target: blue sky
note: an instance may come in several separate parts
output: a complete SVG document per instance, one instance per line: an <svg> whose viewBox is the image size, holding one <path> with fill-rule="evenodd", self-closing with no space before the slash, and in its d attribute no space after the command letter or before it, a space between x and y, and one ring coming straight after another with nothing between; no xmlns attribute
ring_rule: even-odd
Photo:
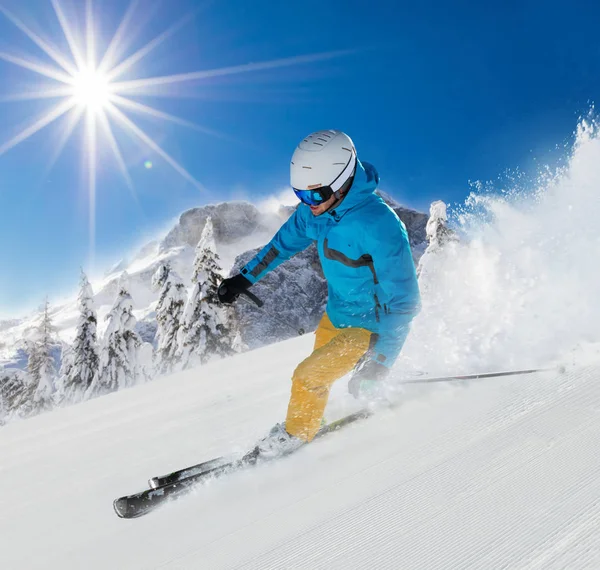
<svg viewBox="0 0 600 570"><path fill-rule="evenodd" d="M433 199L460 203L470 190L469 181L495 179L509 168L532 172L538 164L555 160L573 133L579 116L586 113L600 92L600 45L596 31L600 8L589 2L521 1L485 2L314 0L276 3L272 0L168 1L140 0L130 14L125 58L183 19L179 28L125 73L121 80L178 74L340 51L346 53L298 64L171 84L131 98L219 134L213 134L128 110L129 117L205 189L201 190L128 131L115 125L114 135L132 183L130 189L109 146L99 138L93 245L97 270L168 225L182 210L207 203L241 197L257 200L288 185L289 158L299 138L322 127L344 129L354 140L360 156L378 166L383 188L405 204L425 210ZM54 156L69 120L64 116L0 156L0 319L77 286L79 267L90 268L90 221L84 121L76 127L56 161ZM14 56L44 64L55 63L13 23L15 18L33 34L68 54L69 48L50 0L0 0L8 14L0 15L0 55L0 71L0 149L62 99L11 101L11 97L60 85L14 63ZM107 45L131 3L125 0L96 0L92 5L100 54ZM76 39L85 37L84 0L57 0Z"/></svg>

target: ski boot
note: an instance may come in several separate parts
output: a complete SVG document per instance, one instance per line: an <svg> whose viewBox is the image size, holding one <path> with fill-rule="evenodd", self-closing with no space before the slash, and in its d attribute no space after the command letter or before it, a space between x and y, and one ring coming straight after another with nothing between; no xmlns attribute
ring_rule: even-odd
<svg viewBox="0 0 600 570"><path fill-rule="evenodd" d="M255 447L245 458L246 461L270 460L293 453L295 451L304 444L304 441L286 432L284 423L277 423L270 431L267 436L260 440Z"/></svg>

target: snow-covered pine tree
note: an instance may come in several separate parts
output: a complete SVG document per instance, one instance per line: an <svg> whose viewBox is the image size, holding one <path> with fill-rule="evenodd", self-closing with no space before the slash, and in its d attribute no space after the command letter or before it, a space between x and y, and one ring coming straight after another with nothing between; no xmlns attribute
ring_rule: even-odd
<svg viewBox="0 0 600 570"><path fill-rule="evenodd" d="M232 346L236 335L230 328L230 309L224 307L218 302L217 289L222 278L222 272L217 254L212 220L208 218L197 246L192 279L193 289L185 309L183 323L178 336L178 358L182 369L190 368L200 363L207 363L211 358L227 356L233 353Z"/></svg>
<svg viewBox="0 0 600 570"><path fill-rule="evenodd" d="M417 274L420 279L423 273L429 271L429 266L433 265L435 257L445 248L448 243L458 241L458 236L452 229L447 226L447 209L446 204L442 201L433 201L430 207L430 215L426 227L426 233L429 244L422 257L417 268Z"/></svg>
<svg viewBox="0 0 600 570"><path fill-rule="evenodd" d="M140 371L139 382L146 382L152 380L155 375L154 362L154 348L152 343L142 341L142 343L138 352L138 362ZM140 334L140 339L142 338Z"/></svg>
<svg viewBox="0 0 600 570"><path fill-rule="evenodd" d="M156 317L158 325L156 337L157 344L155 354L155 369L158 374L165 374L171 372L176 365L178 349L177 336L183 320L183 316L187 295L183 281L171 267L168 261L160 265L153 276L152 285L155 290L160 290L158 303L156 309Z"/></svg>
<svg viewBox="0 0 600 570"><path fill-rule="evenodd" d="M33 410L33 396L35 386L29 382L28 376L24 371L16 369L0 369L0 399L1 403L0 416L6 421L14 417L25 417L31 414Z"/></svg>
<svg viewBox="0 0 600 570"><path fill-rule="evenodd" d="M53 403L53 396L56 378L56 370L54 360L51 353L52 348L56 343L55 338L56 330L52 324L49 312L49 304L46 300L40 323L33 333L28 342L28 349L29 355L27 369L33 389L32 400L33 412L40 412L50 409Z"/></svg>
<svg viewBox="0 0 600 570"><path fill-rule="evenodd" d="M64 405L67 401L65 388L68 382L68 379L73 366L73 355L72 346L65 343L63 343L61 351L61 365L58 374L58 378L56 382L56 388L54 396L55 403L58 405Z"/></svg>
<svg viewBox="0 0 600 570"><path fill-rule="evenodd" d="M57 402L62 403L75 403L83 400L99 371L99 356L97 336L97 318L93 300L93 290L84 272L81 271L80 290L78 298L79 314L76 330L76 336L72 346L67 350L63 350L63 363L61 370Z"/></svg>
<svg viewBox="0 0 600 570"><path fill-rule="evenodd" d="M99 373L89 389L89 396L96 396L101 395L131 386L144 379L139 363L139 352L142 342L135 329L136 319L133 314L133 308L132 299L128 290L127 275L125 272L119 283L119 292L112 308L106 318L109 323L104 338L100 359Z"/></svg>

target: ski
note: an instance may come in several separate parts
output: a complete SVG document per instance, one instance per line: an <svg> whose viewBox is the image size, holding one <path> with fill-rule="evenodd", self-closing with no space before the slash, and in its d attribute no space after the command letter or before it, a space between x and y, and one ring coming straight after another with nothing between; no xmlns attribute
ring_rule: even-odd
<svg viewBox="0 0 600 570"><path fill-rule="evenodd" d="M167 484L154 489L147 489L143 491L116 499L113 504L116 514L121 518L136 518L146 514L163 504L170 499L180 496L191 490L192 487L206 480L219 477L243 467L242 458L227 463L221 464L216 467L199 472L187 478L178 480L172 483Z"/></svg>
<svg viewBox="0 0 600 570"><path fill-rule="evenodd" d="M220 457L163 476L150 478L150 484L151 488L131 495L120 497L113 502L115 512L121 518L137 518L150 512L171 499L184 495L194 487L209 480L213 480L242 469L266 462L266 460L259 461L257 448L256 447L243 456L234 458ZM316 439L335 431L358 420L366 418L372 415L371 411L363 409L324 425L314 438ZM162 482L165 484L152 487Z"/></svg>
<svg viewBox="0 0 600 570"><path fill-rule="evenodd" d="M149 479L148 484L151 489L156 489L160 487L181 481L181 480L200 475L205 472L210 471L216 468L232 462L235 458L235 456L227 457L222 456L211 460L206 461L196 465L172 472L166 475L156 476Z"/></svg>

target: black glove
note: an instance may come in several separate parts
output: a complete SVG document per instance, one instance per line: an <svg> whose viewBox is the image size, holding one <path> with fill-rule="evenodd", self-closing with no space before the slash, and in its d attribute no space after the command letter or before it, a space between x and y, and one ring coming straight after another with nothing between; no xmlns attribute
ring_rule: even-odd
<svg viewBox="0 0 600 570"><path fill-rule="evenodd" d="M217 295L220 302L226 304L231 304L237 299L239 295L248 289L253 284L246 278L240 274L234 276L223 280L217 290Z"/></svg>
<svg viewBox="0 0 600 570"><path fill-rule="evenodd" d="M368 397L376 396L381 386L382 381L389 373L389 369L385 366L372 359L366 359L358 363L348 384L348 392L358 399L362 396Z"/></svg>

